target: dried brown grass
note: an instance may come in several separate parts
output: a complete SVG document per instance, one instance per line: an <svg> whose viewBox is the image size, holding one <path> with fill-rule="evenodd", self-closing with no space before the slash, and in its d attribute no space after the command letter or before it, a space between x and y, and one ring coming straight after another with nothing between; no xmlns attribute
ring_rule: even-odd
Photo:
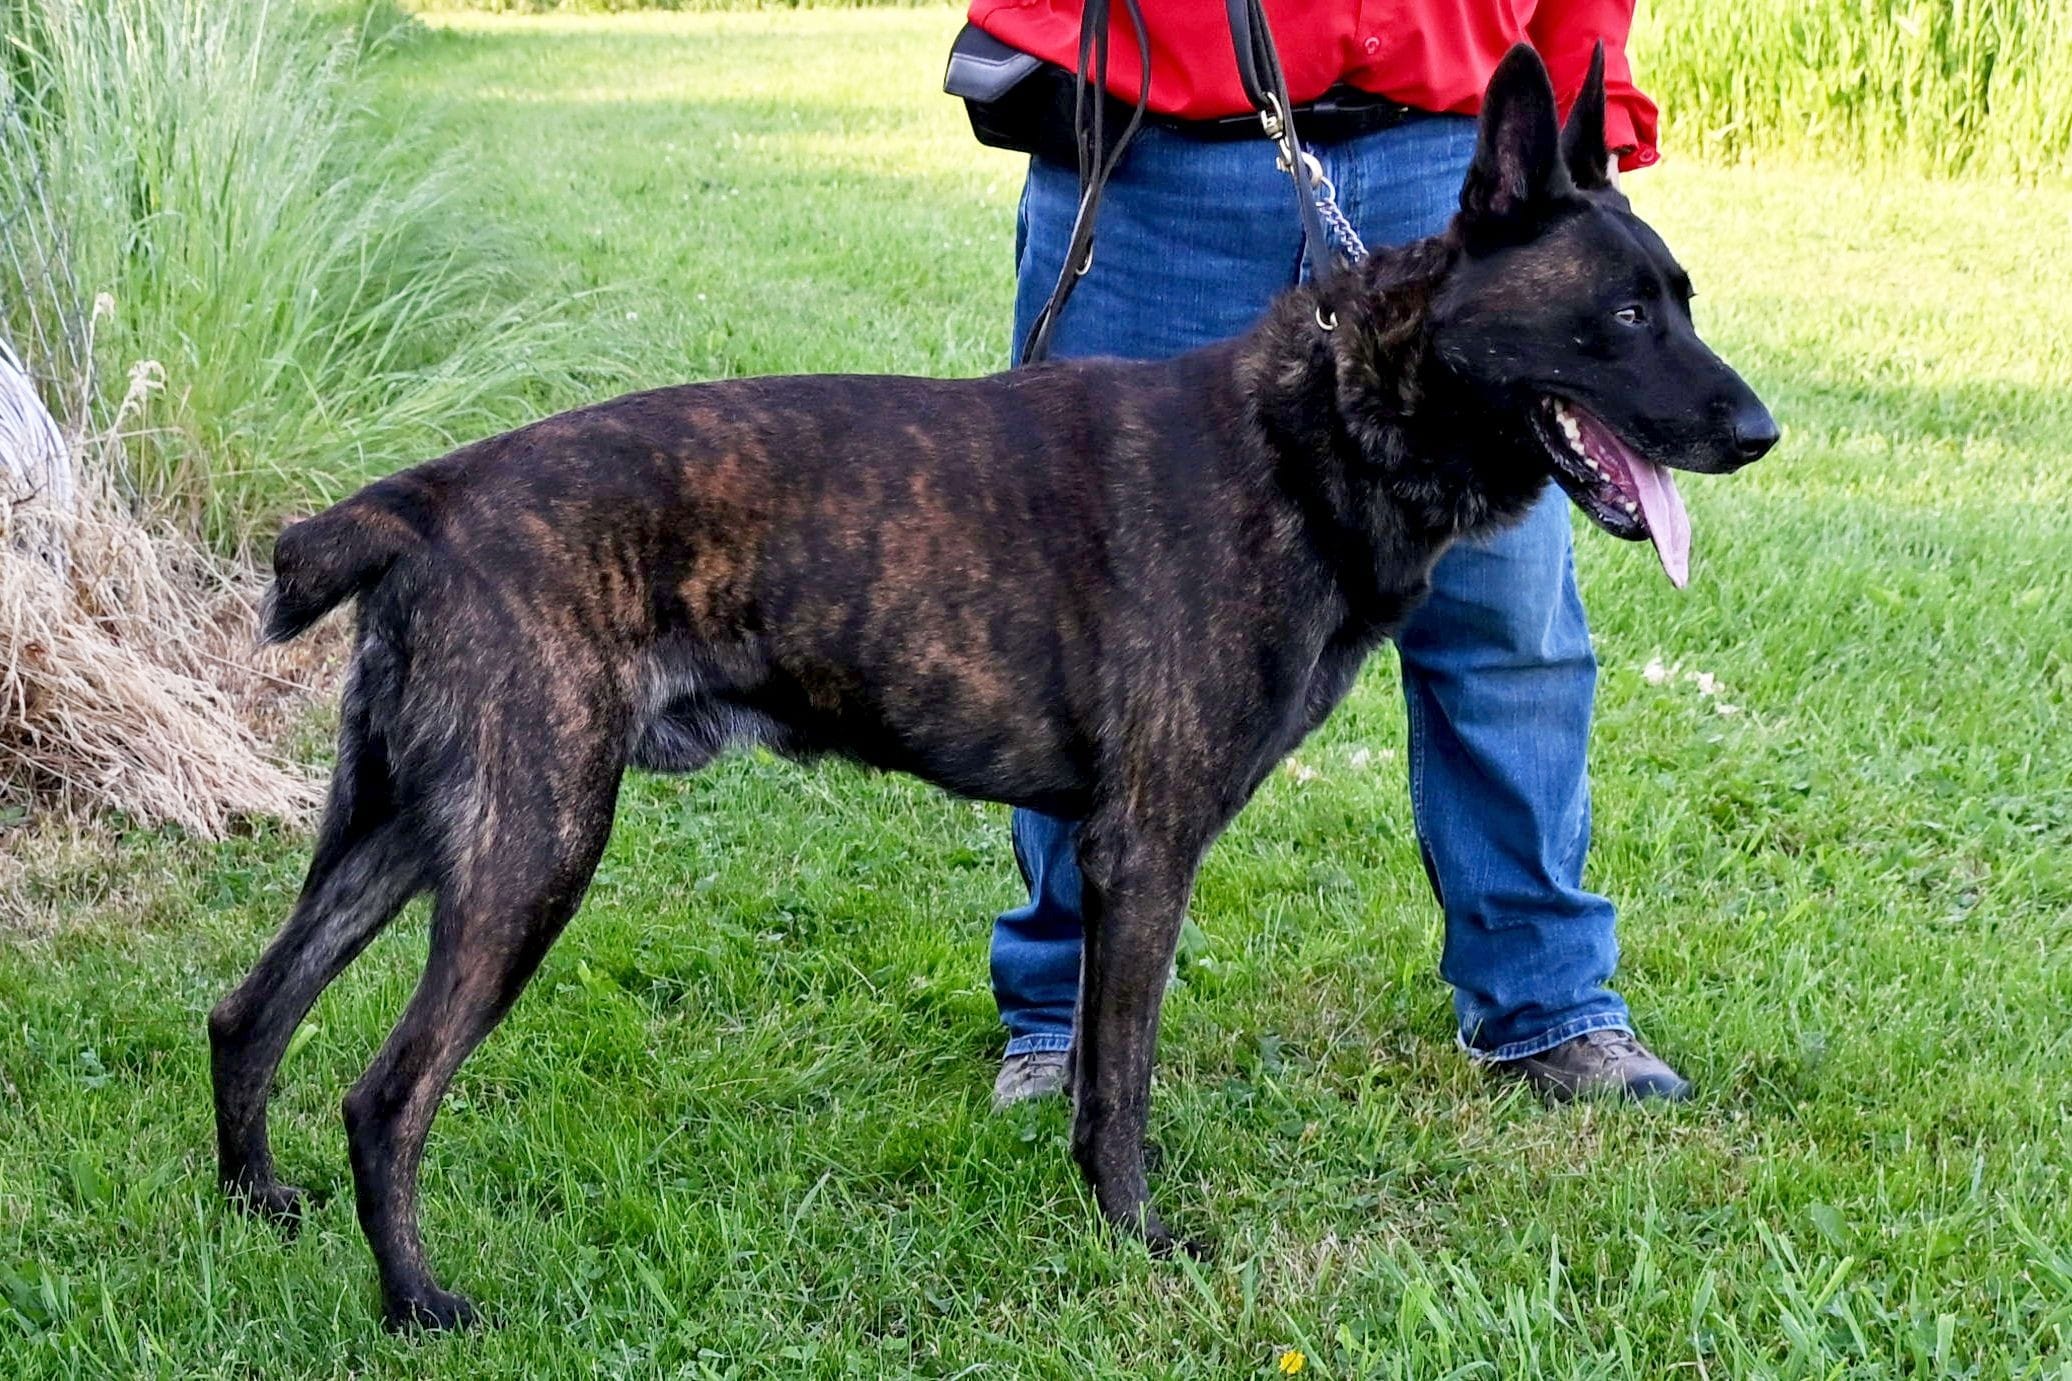
<svg viewBox="0 0 2072 1381"><path fill-rule="evenodd" d="M155 384L149 367L134 371L128 397L105 433L76 443L78 490L69 512L24 496L0 497L0 802L17 818L26 810L178 827L214 839L255 816L300 821L320 795L309 773L283 759L273 742L322 675L325 649L261 650L253 633L261 575L248 563L214 554L169 525L136 514L115 489L124 425L137 417Z"/></svg>

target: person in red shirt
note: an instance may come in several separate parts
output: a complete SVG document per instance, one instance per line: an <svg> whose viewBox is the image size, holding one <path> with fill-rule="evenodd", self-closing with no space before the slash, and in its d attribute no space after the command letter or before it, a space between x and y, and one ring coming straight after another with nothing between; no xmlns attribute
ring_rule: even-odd
<svg viewBox="0 0 2072 1381"><path fill-rule="evenodd" d="M1528 519L1492 539L1453 547L1433 571L1433 592L1397 637L1408 720L1409 775L1417 842L1446 923L1441 975L1452 985L1459 1042L1471 1056L1557 1100L1588 1094L1681 1099L1690 1086L1637 1040L1626 1004L1608 985L1617 961L1613 905L1582 886L1590 819L1586 757L1597 671L1573 569L1568 501L1553 487ZM1565 113L1601 40L1607 51L1607 156L1629 171L1656 161L1656 107L1634 87L1624 50L1634 0L1264 0L1302 135L1336 189L1338 202L1369 245L1405 242L1441 231L1455 210L1485 82L1513 43L1530 42L1546 61ZM1150 58L1147 125L1126 150L1099 204L1093 260L1049 330L1052 355L1160 358L1239 333L1303 273L1303 243L1288 177L1276 169L1272 144L1226 118L1249 112L1223 7L1200 0L1140 0ZM1071 1040L1082 932L1075 822L1017 810L1011 832L1030 900L997 919L991 952L995 994L1010 1037L995 1091L998 1105L1060 1090ZM1015 341L1024 341L1057 282L1079 203L1077 168L1032 156L1018 214ZM1080 53L1080 5L1073 0L973 0L970 22L1010 47L1072 70ZM1115 7L1107 89L1124 104L1136 101L1143 67L1132 26ZM1302 109L1325 95L1355 115L1351 124Z"/></svg>
<svg viewBox="0 0 2072 1381"><path fill-rule="evenodd" d="M1299 108L1339 86L1375 94L1422 112L1475 116L1488 78L1512 45L1528 41L1546 62L1564 116L1581 87L1596 42L1606 43L1607 145L1626 171L1656 162L1657 108L1633 86L1624 46L1633 16L1633 0L1349 0L1321 4L1300 0L1265 0L1264 8L1280 54L1290 97ZM1213 0L1141 0L1152 55L1148 110L1185 122L1252 112L1237 72L1226 14ZM1017 50L1070 70L1077 61L1081 6L1074 0L973 0L969 22ZM1141 67L1134 31L1117 10L1108 85L1116 98L1133 103L1139 91Z"/></svg>

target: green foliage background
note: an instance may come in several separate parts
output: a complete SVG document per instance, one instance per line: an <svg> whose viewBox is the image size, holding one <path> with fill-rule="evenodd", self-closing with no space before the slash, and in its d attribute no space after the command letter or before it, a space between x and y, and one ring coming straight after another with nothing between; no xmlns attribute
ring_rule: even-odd
<svg viewBox="0 0 2072 1381"><path fill-rule="evenodd" d="M374 121L358 107L358 74L371 55L424 36L397 0L10 0L0 12L0 327L45 374L52 403L82 426L105 420L136 365L155 361L164 384L130 453L128 483L141 502L181 511L222 541L236 545L322 476L317 495L523 416L561 380L614 378L609 353L585 352L515 289L539 272L490 218L457 213L451 169L415 153L434 131L405 111ZM2059 0L1814 0L1644 0L1633 47L1643 84L1664 106L1664 142L1673 155L1717 163L1769 156L2049 181L2072 162L2072 7ZM786 10L822 7L822 0L417 0L417 10ZM945 43L957 16L940 0L934 3ZM114 309L95 320L92 303L103 294ZM830 10L872 6L824 0Z"/></svg>
<svg viewBox="0 0 2072 1381"><path fill-rule="evenodd" d="M1665 136L1678 151L1732 159L1773 151L1858 161L1902 160L1914 167L1945 173L1974 169L2032 177L2064 171L2072 157L2072 5L2062 0L1641 0L1632 46L1643 84L1665 110ZM419 0L414 8L528 13L563 12L774 10L945 4L948 0Z"/></svg>
<svg viewBox="0 0 2072 1381"><path fill-rule="evenodd" d="M1899 161L1930 172L1989 171L2031 177L2065 173L2072 152L2072 6L2061 0L1707 0L1643 0L1633 47L1642 81L1665 109L1670 140L1702 156L1739 158L1770 150L1846 160Z"/></svg>

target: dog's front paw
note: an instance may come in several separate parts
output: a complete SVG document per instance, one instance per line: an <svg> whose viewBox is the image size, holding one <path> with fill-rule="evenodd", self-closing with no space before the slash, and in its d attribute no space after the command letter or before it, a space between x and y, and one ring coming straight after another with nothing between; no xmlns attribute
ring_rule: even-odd
<svg viewBox="0 0 2072 1381"><path fill-rule="evenodd" d="M462 1295L434 1288L406 1299L392 1299L385 1302L383 1324L390 1332L425 1331L463 1331L478 1327L483 1321L473 1303Z"/></svg>
<svg viewBox="0 0 2072 1381"><path fill-rule="evenodd" d="M1143 1242L1153 1259L1166 1260L1182 1256L1197 1261L1208 1260L1212 1254L1212 1247L1203 1240L1179 1236L1169 1229L1156 1212L1146 1205L1132 1222L1119 1221L1118 1226L1127 1230L1134 1228L1133 1235Z"/></svg>
<svg viewBox="0 0 2072 1381"><path fill-rule="evenodd" d="M1199 1262L1210 1260L1214 1254L1213 1246L1204 1239L1181 1237L1160 1225L1156 1232L1147 1232L1144 1239L1149 1252L1154 1259L1165 1260L1184 1258Z"/></svg>

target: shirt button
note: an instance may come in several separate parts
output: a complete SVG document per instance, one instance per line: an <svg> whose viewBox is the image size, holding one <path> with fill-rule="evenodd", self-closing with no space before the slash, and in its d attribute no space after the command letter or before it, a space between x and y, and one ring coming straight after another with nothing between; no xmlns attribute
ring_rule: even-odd
<svg viewBox="0 0 2072 1381"><path fill-rule="evenodd" d="M1368 37L1363 44L1364 52L1370 56L1377 54L1381 47L1381 42L1378 37Z"/></svg>

